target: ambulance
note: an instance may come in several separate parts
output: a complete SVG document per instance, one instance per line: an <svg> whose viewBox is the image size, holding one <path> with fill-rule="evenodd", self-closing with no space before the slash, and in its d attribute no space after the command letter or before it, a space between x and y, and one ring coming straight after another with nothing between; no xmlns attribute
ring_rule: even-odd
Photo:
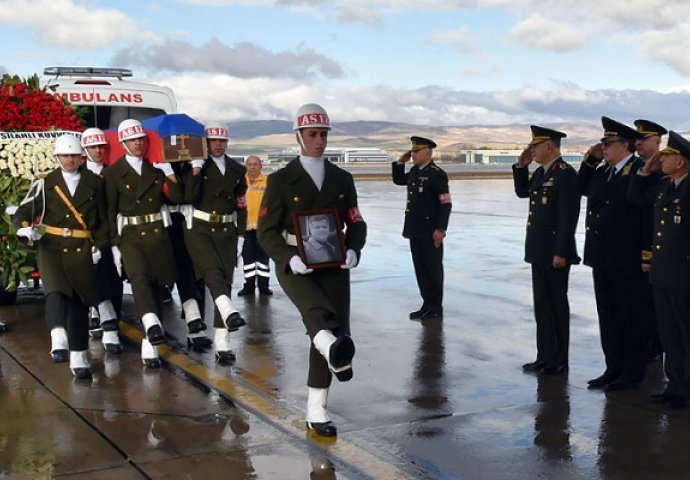
<svg viewBox="0 0 690 480"><path fill-rule="evenodd" d="M117 127L120 122L128 118L142 120L159 115L177 112L177 102L173 91L167 87L153 84L136 82L129 79L134 75L131 70L122 68L80 67L45 67L41 85L45 90L60 98L65 100L78 110L88 127L94 126L104 130Z"/></svg>

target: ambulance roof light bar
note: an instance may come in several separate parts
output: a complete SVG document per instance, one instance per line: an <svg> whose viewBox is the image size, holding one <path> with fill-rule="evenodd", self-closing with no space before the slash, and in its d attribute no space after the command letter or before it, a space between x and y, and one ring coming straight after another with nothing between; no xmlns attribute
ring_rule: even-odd
<svg viewBox="0 0 690 480"><path fill-rule="evenodd" d="M128 77L132 77L133 73L130 69L120 68L98 67L48 67L44 69L44 75L59 77L60 76L82 76L86 75L94 77L114 77L119 78Z"/></svg>

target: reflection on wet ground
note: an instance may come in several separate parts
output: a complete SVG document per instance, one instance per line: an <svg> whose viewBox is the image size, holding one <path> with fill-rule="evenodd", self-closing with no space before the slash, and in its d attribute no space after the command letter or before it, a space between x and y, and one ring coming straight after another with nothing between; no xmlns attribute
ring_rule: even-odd
<svg viewBox="0 0 690 480"><path fill-rule="evenodd" d="M336 442L323 442L303 432L307 338L296 311L273 279L274 297L245 297L236 300L249 323L235 336L236 366L217 367L212 352L187 352L178 302L165 308L165 329L179 340L165 347L169 368L158 371L143 370L136 345L128 344L122 356L110 356L93 340L90 349L95 374L92 383L74 381L66 367L49 363L48 336L42 321L43 303L33 295L22 295L18 307L0 307L0 316L13 330L0 338L0 478L158 478L357 479L361 478L492 479L570 479L687 478L685 446L690 444L689 411L672 411L646 402L646 396L662 387L661 363L650 363L644 383L636 390L606 394L586 389L586 380L601 374L603 367L589 268L573 267L570 280L571 320L570 373L546 378L522 373L520 365L535 358L530 273L522 259L527 203L514 197L511 180L452 181L453 210L445 252L446 278L444 319L420 323L406 319L420 304L407 243L400 235L405 190L385 182L359 182L360 206L370 232L360 266L353 272L352 321L357 350L353 382L333 384L329 408L340 434ZM581 224L577 238L581 250L583 239ZM236 290L241 284L241 272L236 272Z"/></svg>

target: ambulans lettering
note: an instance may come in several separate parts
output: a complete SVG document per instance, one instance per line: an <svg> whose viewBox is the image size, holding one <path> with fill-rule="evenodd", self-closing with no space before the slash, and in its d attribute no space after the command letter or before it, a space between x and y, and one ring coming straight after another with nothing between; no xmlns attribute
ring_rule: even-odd
<svg viewBox="0 0 690 480"><path fill-rule="evenodd" d="M112 93L90 92L65 92L63 93L55 93L54 95L60 99L75 104L88 104L97 103L101 104L114 103L132 103L139 104L145 102L142 93Z"/></svg>

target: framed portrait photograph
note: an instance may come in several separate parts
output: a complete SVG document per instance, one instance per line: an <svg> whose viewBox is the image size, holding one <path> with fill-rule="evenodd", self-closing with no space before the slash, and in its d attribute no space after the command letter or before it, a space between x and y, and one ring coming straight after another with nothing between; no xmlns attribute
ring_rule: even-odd
<svg viewBox="0 0 690 480"><path fill-rule="evenodd" d="M339 227L340 221L337 209L316 209L293 212L292 217L293 225L297 241L299 256L308 268L316 269L337 267L344 264L346 256L346 251L343 233Z"/></svg>

